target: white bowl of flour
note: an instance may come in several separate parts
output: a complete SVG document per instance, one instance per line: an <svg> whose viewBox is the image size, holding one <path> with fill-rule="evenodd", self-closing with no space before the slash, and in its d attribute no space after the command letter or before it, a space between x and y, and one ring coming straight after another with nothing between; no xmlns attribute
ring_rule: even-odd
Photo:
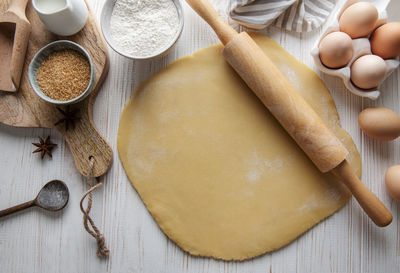
<svg viewBox="0 0 400 273"><path fill-rule="evenodd" d="M134 60L148 60L166 55L175 44L180 36L183 28L183 15L181 6L179 0L107 0L103 7L101 15L101 26L103 34L107 42L117 53Z"/></svg>

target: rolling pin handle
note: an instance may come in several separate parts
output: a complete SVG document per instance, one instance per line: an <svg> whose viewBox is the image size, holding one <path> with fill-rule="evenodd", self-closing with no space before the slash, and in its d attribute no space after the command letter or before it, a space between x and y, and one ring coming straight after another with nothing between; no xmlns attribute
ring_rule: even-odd
<svg viewBox="0 0 400 273"><path fill-rule="evenodd" d="M383 227L389 225L392 221L392 215L383 203L378 199L376 195L369 190L359 179L356 175L347 161L345 160L330 172L334 174L345 184L352 193L357 200L360 205L367 214L373 221L377 226Z"/></svg>
<svg viewBox="0 0 400 273"><path fill-rule="evenodd" d="M187 3L207 22L213 29L223 44L225 45L235 37L239 33L235 30L221 18L210 2L207 0L186 0Z"/></svg>

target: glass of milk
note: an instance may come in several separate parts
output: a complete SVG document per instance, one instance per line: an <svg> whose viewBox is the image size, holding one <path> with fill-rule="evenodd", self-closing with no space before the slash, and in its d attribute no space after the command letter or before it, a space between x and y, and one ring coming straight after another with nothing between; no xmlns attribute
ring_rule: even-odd
<svg viewBox="0 0 400 273"><path fill-rule="evenodd" d="M63 36L69 36L74 34L78 32L83 28L86 23L88 16L88 9L84 1L85 0L32 0L32 4L39 17L46 27L48 29L52 32L58 35Z"/></svg>

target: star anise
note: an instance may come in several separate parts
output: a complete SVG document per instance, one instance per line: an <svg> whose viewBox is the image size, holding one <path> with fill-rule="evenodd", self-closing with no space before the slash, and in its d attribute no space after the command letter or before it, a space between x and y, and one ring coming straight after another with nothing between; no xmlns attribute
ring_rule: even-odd
<svg viewBox="0 0 400 273"><path fill-rule="evenodd" d="M51 143L50 140L50 136L48 136L45 141L40 137L38 137L40 142L38 143L31 143L35 146L38 147L37 149L33 151L33 153L37 153L40 152L41 154L41 159L43 159L46 154L50 157L52 158L52 149L57 146L57 144Z"/></svg>
<svg viewBox="0 0 400 273"><path fill-rule="evenodd" d="M78 120L82 119L76 115L78 111L78 109L72 110L71 111L68 105L67 107L65 110L65 111L58 107L55 108L63 115L63 118L62 118L54 124L56 126L62 123L65 123L65 130L67 131L70 127L74 128L76 119L77 120Z"/></svg>

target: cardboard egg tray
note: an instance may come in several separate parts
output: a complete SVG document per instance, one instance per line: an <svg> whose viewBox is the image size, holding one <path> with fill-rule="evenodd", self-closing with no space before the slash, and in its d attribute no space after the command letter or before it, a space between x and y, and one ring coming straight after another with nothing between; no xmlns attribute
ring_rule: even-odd
<svg viewBox="0 0 400 273"><path fill-rule="evenodd" d="M359 88L352 83L350 77L351 72L350 69L351 66L355 60L364 55L372 54L370 45L369 38L360 38L352 40L353 44L354 51L353 56L349 63L344 67L337 69L332 69L325 66L322 63L319 56L319 49L318 47L320 42L324 37L330 33L334 32L339 31L339 16L336 16L335 21L331 24L320 38L312 49L311 54L314 60L315 66L321 71L327 74L332 75L339 77L343 80L344 84L349 91L356 95L374 100L378 98L380 94L379 87L372 89L363 89ZM396 59L386 59L385 62L387 67L385 76L384 80L398 67L400 62ZM377 7L379 14L377 26L378 27L386 23L387 21L387 13L385 9L379 10L379 7ZM346 4L338 14L340 15L346 7Z"/></svg>

